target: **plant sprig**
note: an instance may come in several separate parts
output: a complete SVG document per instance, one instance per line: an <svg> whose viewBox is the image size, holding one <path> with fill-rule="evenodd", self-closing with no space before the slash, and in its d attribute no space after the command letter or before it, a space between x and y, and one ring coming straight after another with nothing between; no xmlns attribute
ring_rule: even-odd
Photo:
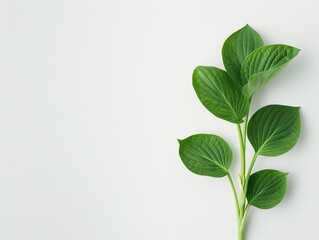
<svg viewBox="0 0 319 240"><path fill-rule="evenodd" d="M249 118L250 105L254 95L258 91L298 54L300 50L291 46L281 44L265 45L260 35L248 25L247 25L228 37L223 46L222 53L223 61L226 71L212 66L197 66L193 73L193 86L198 97L206 109L217 117L236 125L239 138L241 165L239 187L235 186L232 175L229 170L233 159L232 151L227 142L218 136L210 134L199 134L193 135L183 140L178 140L180 145L179 150L180 157L185 166L192 172L201 175L216 177L228 177L235 200L238 225L238 240L243 240L247 216L250 206L262 209L269 209L279 204L285 195L287 182L287 174L274 169L267 169L252 173L255 164L259 155L274 157L285 153L292 149L297 142L301 131L301 124L299 107L295 107L279 105L269 105L260 109ZM255 152L248 167L246 157L247 137Z"/></svg>

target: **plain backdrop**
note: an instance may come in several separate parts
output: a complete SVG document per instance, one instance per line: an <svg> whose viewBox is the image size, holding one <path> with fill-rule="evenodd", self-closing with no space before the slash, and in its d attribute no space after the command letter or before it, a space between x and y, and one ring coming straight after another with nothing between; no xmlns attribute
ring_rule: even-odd
<svg viewBox="0 0 319 240"><path fill-rule="evenodd" d="M137 0L0 0L0 238L4 240L228 240L237 239L235 208L231 189L226 178L217 179L194 175L185 168L179 158L177 138L183 138L196 133L214 133L226 139L233 149L235 157L231 170L235 174L238 170L238 140L235 126L216 118L203 107L195 95L191 82L192 71L198 65L214 65L222 68L221 51L224 40L233 32L248 23L262 35L266 44L283 43L300 48L302 52L282 72L255 96L252 112L267 104L277 103L302 107L302 134L296 147L287 154L274 158L260 157L255 169L273 168L289 172L287 195L281 204L270 210L251 209L247 231L247 240L318 240L319 191L318 130L319 52L318 1L305 0L301 1L277 0L264 1L164 0L159 1Z"/></svg>

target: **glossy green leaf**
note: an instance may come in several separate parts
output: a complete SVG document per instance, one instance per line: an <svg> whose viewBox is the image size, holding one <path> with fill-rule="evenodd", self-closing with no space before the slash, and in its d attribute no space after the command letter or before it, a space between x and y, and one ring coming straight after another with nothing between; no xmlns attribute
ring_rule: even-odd
<svg viewBox="0 0 319 240"><path fill-rule="evenodd" d="M246 26L237 31L227 38L223 46L222 51L222 56L224 65L226 70L231 78L239 84L243 85L240 78L240 72L242 64L248 55L254 50L264 45L263 41L259 34L247 24Z"/></svg>
<svg viewBox="0 0 319 240"><path fill-rule="evenodd" d="M217 136L208 134L197 134L189 137L183 140L178 140L180 144L179 153L180 157L187 168L192 172L201 175L216 177L222 177L227 175L229 167L231 166L232 160L232 153L230 148L226 142L221 138Z"/></svg>
<svg viewBox="0 0 319 240"><path fill-rule="evenodd" d="M243 84L246 84L243 88L243 92L247 97L251 97L254 93L268 82L272 78L298 54L300 50L296 48L286 45L278 44L276 45L271 45L262 47L257 49L250 53L243 63L241 70L241 79Z"/></svg>
<svg viewBox="0 0 319 240"><path fill-rule="evenodd" d="M277 156L287 152L295 145L299 137L301 130L301 123L300 116L299 107L294 107L279 105L269 105L258 110L251 118L248 124L248 138L255 150L259 155L270 156Z"/></svg>
<svg viewBox="0 0 319 240"><path fill-rule="evenodd" d="M267 209L275 207L276 205L280 203L284 196L286 191L287 179L287 174L276 170L267 169L267 170L258 171L250 176L247 189L247 194L246 196L249 204L261 209Z"/></svg>
<svg viewBox="0 0 319 240"><path fill-rule="evenodd" d="M239 123L243 122L243 118L248 114L249 104L248 99L242 94L241 87L234 83L229 76L224 70L219 69L215 67L211 67L199 66L194 70L193 75L193 86L198 97L204 106L212 113L216 116L223 119L233 123Z"/></svg>

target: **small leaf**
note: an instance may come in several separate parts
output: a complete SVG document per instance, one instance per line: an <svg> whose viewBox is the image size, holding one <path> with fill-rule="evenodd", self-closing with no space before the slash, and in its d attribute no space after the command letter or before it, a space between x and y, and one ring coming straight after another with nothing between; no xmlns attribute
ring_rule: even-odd
<svg viewBox="0 0 319 240"><path fill-rule="evenodd" d="M258 110L251 118L248 125L248 138L255 150L259 155L270 156L277 156L287 152L295 145L300 135L301 129L301 123L300 116L299 107L294 107L279 105L269 105Z"/></svg>
<svg viewBox="0 0 319 240"><path fill-rule="evenodd" d="M254 93L268 82L272 78L298 54L300 50L296 48L286 45L278 44L276 45L271 45L262 47L257 49L250 53L243 63L241 70L241 79L244 85L243 92L247 97L251 97Z"/></svg>
<svg viewBox="0 0 319 240"><path fill-rule="evenodd" d="M249 54L254 50L264 45L263 41L259 34L253 29L248 25L240 29L227 38L223 46L222 52L223 62L226 70L231 78L239 84L243 85L240 78L240 74L241 66L244 61Z"/></svg>
<svg viewBox="0 0 319 240"><path fill-rule="evenodd" d="M193 86L198 97L204 106L212 113L216 116L230 122L235 123L239 123L243 122L243 118L248 114L249 104L248 99L243 95L239 86L234 83L226 72L222 70L215 67L209 67L199 66L194 70L193 77Z"/></svg>
<svg viewBox="0 0 319 240"><path fill-rule="evenodd" d="M251 175L249 179L247 190L247 199L249 204L261 209L267 209L272 208L279 204L285 195L287 182L286 179L288 174L275 170L267 169L269 170L265 170L259 171Z"/></svg>
<svg viewBox="0 0 319 240"><path fill-rule="evenodd" d="M205 134L197 134L189 137L183 140L178 140L180 144L179 154L183 162L188 169L192 172L196 174L209 176L216 177L222 177L226 175L230 166L232 162L232 153L230 148L228 144L221 138L215 135Z"/></svg>

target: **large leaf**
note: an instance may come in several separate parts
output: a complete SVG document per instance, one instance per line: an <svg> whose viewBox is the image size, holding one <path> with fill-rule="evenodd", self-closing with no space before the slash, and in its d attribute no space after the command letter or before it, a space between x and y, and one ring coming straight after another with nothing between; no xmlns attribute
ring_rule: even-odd
<svg viewBox="0 0 319 240"><path fill-rule="evenodd" d="M257 49L250 53L243 63L241 70L241 79L244 85L246 84L243 89L243 93L248 97L250 97L259 89L263 86L273 77L288 63L298 54L300 50L291 46L279 44L275 45L271 45L262 47Z"/></svg>
<svg viewBox="0 0 319 240"><path fill-rule="evenodd" d="M237 31L227 38L223 46L222 51L223 62L226 70L232 79L238 83L244 85L241 81L240 76L240 72L242 64L246 58L251 52L257 48L262 47L264 44L262 39L258 33L247 24L246 26Z"/></svg>
<svg viewBox="0 0 319 240"><path fill-rule="evenodd" d="M222 177L226 175L230 166L232 162L232 153L230 148L226 142L221 138L217 136L208 134L197 134L189 137L183 140L178 140L180 144L179 154L183 162L188 169L192 172L201 175L216 177Z"/></svg>
<svg viewBox="0 0 319 240"><path fill-rule="evenodd" d="M198 97L204 106L212 113L216 116L223 119L233 123L240 123L244 121L242 120L248 113L249 106L248 99L242 94L241 87L234 83L226 72L222 70L215 67L209 67L199 66L194 70L193 77L193 86L195 90Z"/></svg>
<svg viewBox="0 0 319 240"><path fill-rule="evenodd" d="M255 150L259 155L270 156L277 156L287 152L295 145L299 137L301 130L301 123L300 116L299 107L294 107L279 105L269 105L258 110L251 118L248 125L248 138Z"/></svg>
<svg viewBox="0 0 319 240"><path fill-rule="evenodd" d="M269 170L263 170L255 173L250 176L247 189L247 194L246 196L249 204L262 209L268 209L274 207L281 202L285 194L286 190L286 182L287 174L276 170L267 169Z"/></svg>

